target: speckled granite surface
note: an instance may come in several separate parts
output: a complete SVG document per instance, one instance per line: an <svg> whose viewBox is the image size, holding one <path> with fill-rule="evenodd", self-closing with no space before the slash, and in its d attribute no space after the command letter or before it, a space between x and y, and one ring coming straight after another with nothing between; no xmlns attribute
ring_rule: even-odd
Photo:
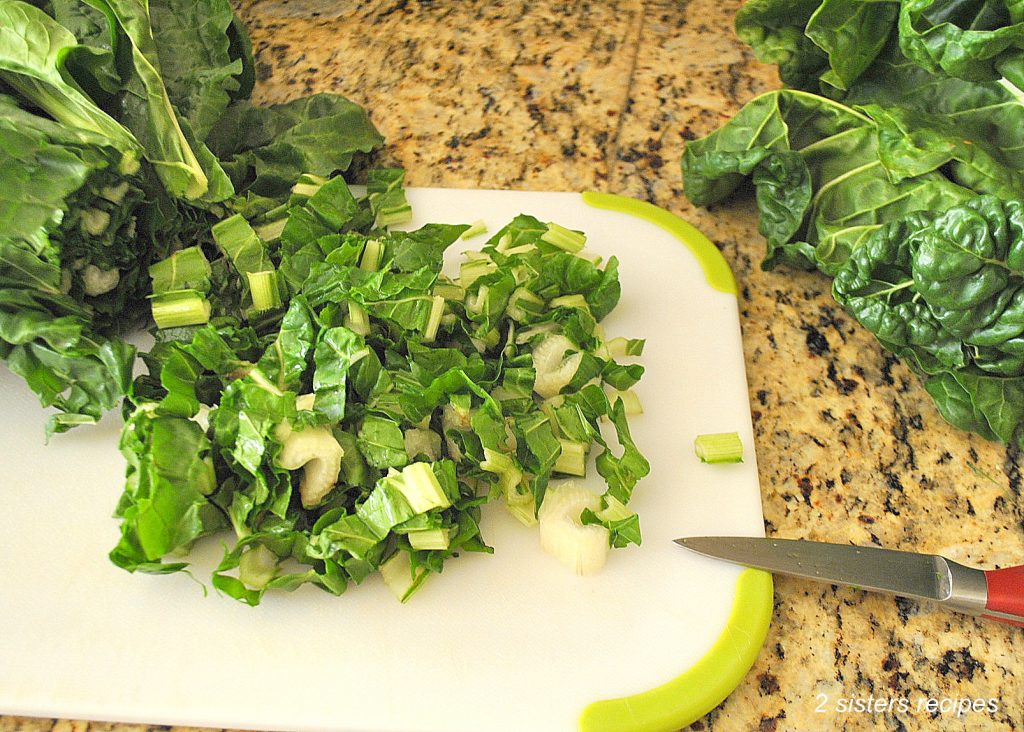
<svg viewBox="0 0 1024 732"><path fill-rule="evenodd" d="M1024 562L1024 515L1020 453L957 431L944 424L911 373L887 355L832 302L825 279L813 274L758 269L763 248L750 201L740 201L708 211L691 208L682 196L678 163L685 141L712 131L753 95L778 84L772 69L758 65L730 31L737 0L676 2L350 3L250 0L239 5L255 40L260 72L259 98L273 102L319 89L340 92L367 106L390 143L385 158L408 168L410 185L561 190L599 189L643 198L682 215L710 235L732 265L741 289L742 324L767 532L771 535L918 549L985 567ZM777 578L774 618L764 650L746 679L723 704L691 728L695 730L1014 730L1024 726L1024 664L1012 646L1024 642L1022 631L860 591ZM141 732L136 726L0 717L4 732ZM983 702L961 714L949 706L964 698Z"/></svg>
<svg viewBox="0 0 1024 732"><path fill-rule="evenodd" d="M258 54L259 99L274 103L314 91L340 92L371 109L374 121L389 142L388 159L408 169L407 183L422 186L527 188L538 190L604 188L623 112L643 14L643 3L567 4L553 2L457 3L411 3L253 2L242 3Z"/></svg>

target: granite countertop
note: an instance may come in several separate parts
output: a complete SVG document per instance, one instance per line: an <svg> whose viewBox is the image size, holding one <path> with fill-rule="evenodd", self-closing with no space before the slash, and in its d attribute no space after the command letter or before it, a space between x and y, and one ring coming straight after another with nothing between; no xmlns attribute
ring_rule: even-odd
<svg viewBox="0 0 1024 732"><path fill-rule="evenodd" d="M679 162L684 143L715 129L756 93L779 86L773 67L759 65L731 31L738 0L465 3L428 2L334 3L323 0L245 0L238 6L250 29L257 55L258 101L277 102L317 90L342 93L367 107L388 142L384 162L407 167L409 185L554 190L603 190L646 199L684 217L706 233L724 253L737 278L765 524L768 535L915 549L986 567L1024 562L1024 506L1020 452L956 430L943 422L913 374L889 355L831 300L828 281L815 273L759 270L764 246L749 199L703 211L683 197ZM748 676L723 704L691 727L695 730L922 729L1018 729L1024 716L1024 667L1011 644L1024 636L1016 629L861 591L777 577L774 615L765 647ZM0 717L4 732L141 732L138 726ZM912 708L858 711L852 701L909 699ZM986 709L959 715L948 707L958 699L984 699Z"/></svg>

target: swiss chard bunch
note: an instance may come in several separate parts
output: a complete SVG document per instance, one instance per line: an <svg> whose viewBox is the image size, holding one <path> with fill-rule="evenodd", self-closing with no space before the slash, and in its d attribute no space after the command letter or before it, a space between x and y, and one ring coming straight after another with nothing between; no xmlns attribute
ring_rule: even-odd
<svg viewBox="0 0 1024 732"><path fill-rule="evenodd" d="M450 557L464 551L490 551L478 528L482 503L499 499L522 523L534 525L552 477L583 476L592 447L608 491L585 514L574 517L604 531L604 549L641 541L636 516L625 507L636 484L650 469L630 436L626 410L637 403L631 391L643 367L615 360L642 351L642 341L606 340L599 322L614 308L620 292L615 258L603 266L581 254L583 235L523 215L499 231L478 251L468 251L457 277L444 274L444 254L469 227L431 223L413 231L387 231L377 224L405 208L399 171L372 172L368 194L358 199L339 176L324 182L305 178L283 213L272 213L255 228L215 232L239 281L255 269L274 274L281 305L235 309L246 317L217 317L222 292L234 297L246 288L210 288L204 295L213 314L206 324L167 330L146 360L150 374L135 381L122 447L131 467L121 505L122 538L110 558L130 571L170 572L185 566L174 557L201 537L230 527L237 539L214 574L215 587L252 605L269 589L291 589L308 582L336 595L378 570L403 601ZM255 287L242 302L257 301Z"/></svg>
<svg viewBox="0 0 1024 732"><path fill-rule="evenodd" d="M769 244L764 268L782 264L817 269L834 278L833 295L853 316L919 372L941 413L954 424L993 439L1024 442L1020 379L1024 376L1019 323L1020 278L1018 213L1024 192L1024 106L1021 102L1024 18L1012 4L923 0L878 3L855 0L797 3L751 0L737 13L736 30L762 60L778 64L781 78L791 87L755 98L718 131L688 144L682 161L686 194L695 204L710 205L730 195L748 180L754 184L760 216L759 228Z"/></svg>
<svg viewBox="0 0 1024 732"><path fill-rule="evenodd" d="M70 128L19 108L11 97L0 95L0 177L4 182L0 199L0 354L45 403L61 410L49 420L48 432L60 432L82 422L92 422L117 405L130 379L134 348L97 334L111 328L117 319L127 320L149 283L132 260L135 241L146 240L146 227L135 215L144 194L145 178L118 171L123 152L95 133Z"/></svg>

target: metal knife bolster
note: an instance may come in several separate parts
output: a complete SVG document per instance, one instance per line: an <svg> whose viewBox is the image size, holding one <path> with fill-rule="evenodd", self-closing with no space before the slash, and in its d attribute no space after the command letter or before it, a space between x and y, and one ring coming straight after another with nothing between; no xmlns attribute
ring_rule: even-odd
<svg viewBox="0 0 1024 732"><path fill-rule="evenodd" d="M994 613L986 609L988 598L988 588L985 571L968 567L936 555L936 568L940 578L940 596L937 600L944 606L957 611L976 615Z"/></svg>

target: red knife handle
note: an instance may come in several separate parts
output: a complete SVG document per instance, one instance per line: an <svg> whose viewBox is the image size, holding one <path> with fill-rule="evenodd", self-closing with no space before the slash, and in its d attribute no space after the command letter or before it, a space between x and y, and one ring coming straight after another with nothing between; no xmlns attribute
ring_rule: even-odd
<svg viewBox="0 0 1024 732"><path fill-rule="evenodd" d="M1024 627L1024 565L984 571L988 590L987 595L986 609L1000 614L998 615L982 614L987 618L1019 626Z"/></svg>

